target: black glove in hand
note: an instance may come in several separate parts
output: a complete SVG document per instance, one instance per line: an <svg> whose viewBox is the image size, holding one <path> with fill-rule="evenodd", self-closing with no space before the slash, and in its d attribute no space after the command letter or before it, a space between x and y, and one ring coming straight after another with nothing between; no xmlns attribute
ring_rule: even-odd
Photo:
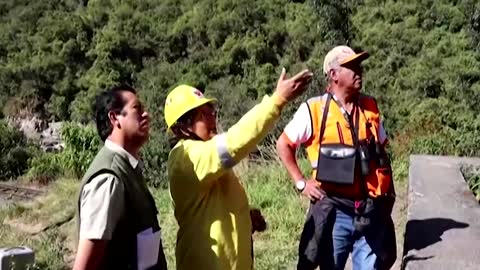
<svg viewBox="0 0 480 270"><path fill-rule="evenodd" d="M266 227L267 225L264 218L261 213L259 209L253 208L250 211L251 222L252 224L252 233L256 232L254 231L261 232L262 232L266 230Z"/></svg>

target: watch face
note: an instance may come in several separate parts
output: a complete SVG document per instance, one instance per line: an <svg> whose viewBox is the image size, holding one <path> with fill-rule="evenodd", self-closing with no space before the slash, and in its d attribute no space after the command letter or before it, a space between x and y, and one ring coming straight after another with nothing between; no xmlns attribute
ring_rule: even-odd
<svg viewBox="0 0 480 270"><path fill-rule="evenodd" d="M296 186L298 190L303 190L305 187L305 181L301 180L300 180L296 182Z"/></svg>

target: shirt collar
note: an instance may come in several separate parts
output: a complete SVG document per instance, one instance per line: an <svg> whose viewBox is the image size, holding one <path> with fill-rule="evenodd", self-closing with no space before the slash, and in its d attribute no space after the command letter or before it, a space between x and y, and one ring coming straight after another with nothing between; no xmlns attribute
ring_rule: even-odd
<svg viewBox="0 0 480 270"><path fill-rule="evenodd" d="M124 149L124 148L110 140L107 139L104 145L110 150L119 153L127 155L129 162L135 170L139 162L136 158Z"/></svg>
<svg viewBox="0 0 480 270"><path fill-rule="evenodd" d="M352 109L352 113L348 113L348 112L343 106L340 102L339 100L334 93L331 93L332 97L337 105L340 109L346 120L348 121L348 116L350 116L353 112L353 110ZM355 110L355 105L354 108Z"/></svg>

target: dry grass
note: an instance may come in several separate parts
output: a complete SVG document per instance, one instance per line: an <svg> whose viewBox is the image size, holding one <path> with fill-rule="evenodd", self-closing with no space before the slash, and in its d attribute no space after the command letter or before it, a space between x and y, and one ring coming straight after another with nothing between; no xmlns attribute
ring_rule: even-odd
<svg viewBox="0 0 480 270"><path fill-rule="evenodd" d="M48 194L44 197L32 202L24 203L16 203L10 204L0 209L0 220L4 220L0 230L0 246L4 247L15 246L27 246L31 248L35 251L36 263L33 269L68 269L68 265L72 260L74 228L74 222L69 220L73 217L76 194L79 182L71 179L60 179L51 186Z"/></svg>

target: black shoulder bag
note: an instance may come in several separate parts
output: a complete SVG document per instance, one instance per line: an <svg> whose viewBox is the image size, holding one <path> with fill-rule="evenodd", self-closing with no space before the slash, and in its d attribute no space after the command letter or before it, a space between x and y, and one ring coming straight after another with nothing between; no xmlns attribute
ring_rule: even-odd
<svg viewBox="0 0 480 270"><path fill-rule="evenodd" d="M358 131L359 117L359 112L356 113L355 126L351 121L350 117L348 117L354 145L352 146L339 143L335 144L322 144L322 140L324 135L329 108L332 97L330 93L328 95L323 113L320 130L319 147L319 153L317 167L316 179L323 182L329 182L339 184L353 184L355 176L355 168L357 160Z"/></svg>

